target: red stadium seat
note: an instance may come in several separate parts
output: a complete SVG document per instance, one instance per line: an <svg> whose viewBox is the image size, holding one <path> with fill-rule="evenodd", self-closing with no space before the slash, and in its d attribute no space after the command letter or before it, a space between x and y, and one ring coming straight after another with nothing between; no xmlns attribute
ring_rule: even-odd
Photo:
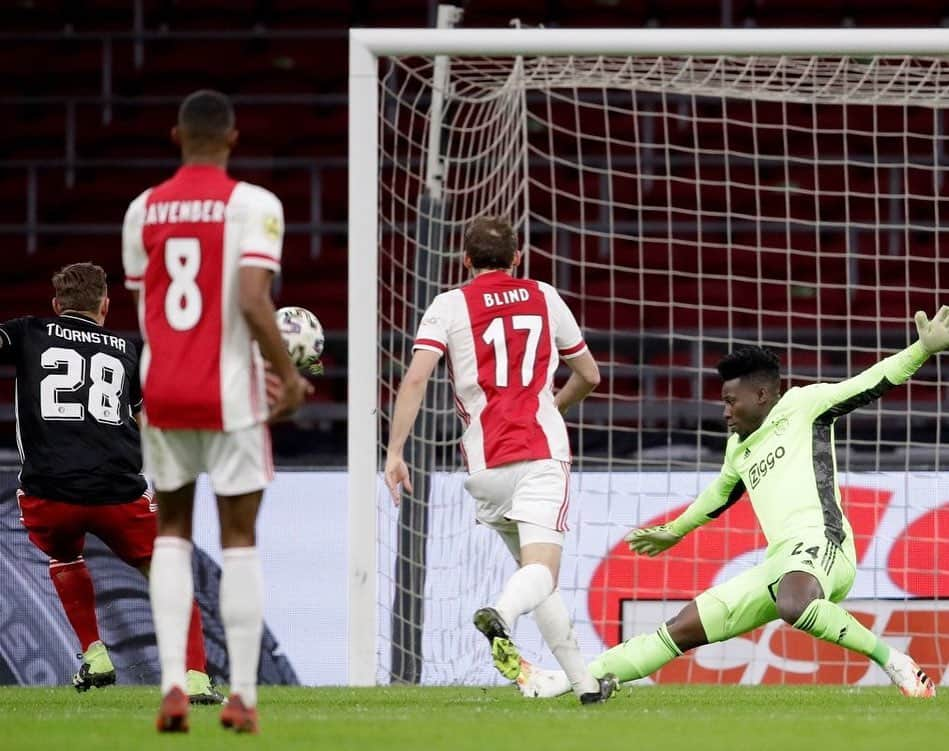
<svg viewBox="0 0 949 751"><path fill-rule="evenodd" d="M658 367L659 372L654 376L654 390L649 396L662 400L671 398L684 399L694 398L697 392L695 386L701 379L700 369L694 361L692 352L688 350L678 350L662 353L650 359L649 364Z"/></svg>

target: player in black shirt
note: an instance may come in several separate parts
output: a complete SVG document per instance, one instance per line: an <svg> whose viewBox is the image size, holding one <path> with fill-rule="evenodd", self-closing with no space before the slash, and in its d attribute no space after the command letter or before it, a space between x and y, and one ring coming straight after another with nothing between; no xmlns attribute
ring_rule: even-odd
<svg viewBox="0 0 949 751"><path fill-rule="evenodd" d="M139 377L139 354L134 342L102 328L109 307L105 271L89 262L68 265L53 276L55 317L22 317L0 324L0 359L16 366L15 404L18 446L23 464L18 495L22 520L33 543L49 557L50 576L83 650L82 664L72 683L79 691L114 684L117 674L99 635L92 581L82 555L86 533L94 533L125 562L148 574L157 527L154 503L143 474L137 414L142 401ZM194 603L188 640L188 692L193 702L218 703L222 697L214 690L206 671L201 614Z"/></svg>

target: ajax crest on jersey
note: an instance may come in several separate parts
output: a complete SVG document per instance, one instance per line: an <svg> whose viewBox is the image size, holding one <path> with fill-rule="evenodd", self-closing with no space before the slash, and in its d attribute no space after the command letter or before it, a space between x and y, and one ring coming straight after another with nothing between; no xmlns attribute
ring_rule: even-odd
<svg viewBox="0 0 949 751"><path fill-rule="evenodd" d="M276 311L276 322L291 359L300 371L315 375L323 374L323 367L320 361L325 342L323 328L318 319L313 313L303 307L283 307Z"/></svg>

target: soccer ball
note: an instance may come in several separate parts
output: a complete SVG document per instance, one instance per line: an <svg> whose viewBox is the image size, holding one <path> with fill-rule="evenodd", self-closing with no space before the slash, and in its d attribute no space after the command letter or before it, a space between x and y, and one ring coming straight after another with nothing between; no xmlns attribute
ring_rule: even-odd
<svg viewBox="0 0 949 751"><path fill-rule="evenodd" d="M318 319L313 313L303 307L283 307L276 311L276 322L290 357L299 370L318 376L324 371L320 361L325 341L323 328Z"/></svg>

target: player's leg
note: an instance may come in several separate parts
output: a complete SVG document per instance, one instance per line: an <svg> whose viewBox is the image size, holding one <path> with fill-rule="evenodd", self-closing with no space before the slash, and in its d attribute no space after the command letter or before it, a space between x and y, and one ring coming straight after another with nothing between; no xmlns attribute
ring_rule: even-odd
<svg viewBox="0 0 949 751"><path fill-rule="evenodd" d="M188 636L193 600L191 521L195 484L190 482L174 490L159 490L156 494L159 512L158 529L149 569L149 588L161 669L161 692L164 697L157 724L161 732L187 732L187 712L182 713L182 696L187 706L187 680L186 659Z"/></svg>
<svg viewBox="0 0 949 751"><path fill-rule="evenodd" d="M185 657L185 691L191 704L222 704L225 697L217 689L208 671L202 618L197 599L193 598L187 634ZM150 578L150 561L137 567L146 578Z"/></svg>
<svg viewBox="0 0 949 751"><path fill-rule="evenodd" d="M79 555L66 560L49 558L49 575L69 621L79 641L81 651L85 652L94 643L100 641L95 606L95 593L93 583L83 557Z"/></svg>
<svg viewBox="0 0 949 751"><path fill-rule="evenodd" d="M534 610L553 593L559 572L563 534L537 525L520 522L517 526L520 548L518 557L519 568L507 581L495 603L494 609L504 622L509 633L513 633L520 616Z"/></svg>
<svg viewBox="0 0 949 751"><path fill-rule="evenodd" d="M537 545L524 557L524 542L518 535L518 522L530 520L511 517L516 491L536 462L516 462L504 466L483 470L470 476L464 485L476 501L476 515L479 521L499 533L518 564L518 569L506 582L493 607L480 610L476 616L476 626L485 633L486 620L500 619L499 627L508 634L513 633L518 617L539 605L553 591L559 566L559 547L556 541L562 541L562 533L557 533L557 540L541 539L530 541ZM505 668L498 664L499 670L512 680L517 675L516 660Z"/></svg>
<svg viewBox="0 0 949 751"><path fill-rule="evenodd" d="M239 732L258 733L257 700L257 674L263 626L263 578L256 542L256 521L264 489L273 477L269 429L262 425L239 431L211 434L208 439L208 464L211 483L216 495L221 532L222 568L220 591L220 609L226 637L230 666L230 698L221 715L221 725Z"/></svg>
<svg viewBox="0 0 949 751"><path fill-rule="evenodd" d="M81 554L84 546L87 512L87 507L41 499L19 492L17 496L22 522L32 543L49 557L49 575L68 619L79 641L82 661L79 671L73 676L73 685L79 692L94 687L102 687L115 683L116 673L105 646L100 639L95 604L95 591L89 571Z"/></svg>
<svg viewBox="0 0 949 751"><path fill-rule="evenodd" d="M518 670L514 679L523 694L530 697L556 696L573 690L583 703L593 703L609 697L615 686L611 679L602 682L592 677L581 654L566 607L559 590L555 588L532 612L544 640L562 668L558 671L540 670L521 658L497 609L484 607L475 614L475 625L489 638L495 663L501 673L508 677L502 668L518 664ZM563 534L527 523L506 523L494 527L520 567L522 560L541 564L559 571L561 546L554 543L562 540Z"/></svg>
<svg viewBox="0 0 949 751"><path fill-rule="evenodd" d="M545 587L544 578L550 579L550 572L542 567L532 567L525 572L521 559L521 544L516 523L506 517L511 508L512 495L518 479L525 471L526 461L500 467L486 469L469 476L464 486L475 500L477 521L498 532L519 568L506 583L499 597L491 606L480 608L474 615L474 625L489 641L495 666L508 680L516 680L519 674L520 655L511 638L517 617L543 600L552 588L552 582L548 582L549 591L538 596L533 593L535 578L539 575L542 582L540 586Z"/></svg>
<svg viewBox="0 0 949 751"><path fill-rule="evenodd" d="M473 619L474 625L488 639L494 665L505 677L514 676L511 680L519 680L520 670L515 674L513 668L522 662L519 652L512 640L509 627L496 608L496 603L491 606L482 607L475 612ZM516 524L505 520L492 522L489 526L497 532L520 569L520 542Z"/></svg>
<svg viewBox="0 0 949 751"><path fill-rule="evenodd" d="M163 698L156 722L159 732L187 732L188 699L185 691L187 683L185 661L187 638L193 598L192 551L192 523L195 480L204 467L204 457L199 435L194 431L160 430L146 424L142 431L142 444L146 475L150 477L155 486L158 509L158 527L149 569L149 588L161 669L161 690Z"/></svg>
<svg viewBox="0 0 949 751"><path fill-rule="evenodd" d="M518 617L532 611L542 636L563 669L570 687L583 703L601 702L612 693L614 685L611 680L599 681L591 675L580 652L570 618L557 586L563 546L566 512L569 495L569 474L567 465L554 461L536 461L519 466L493 490L502 507L506 507L504 498L510 498L509 509L504 512L508 518L516 521L516 548L513 541L506 541L519 565L519 569L506 584L495 606L495 610L511 632ZM510 669L501 673L521 684L527 679L519 655L513 647L510 659L501 665L495 652L495 665Z"/></svg>
<svg viewBox="0 0 949 751"><path fill-rule="evenodd" d="M825 597L821 584L813 574L801 571L791 571L783 577L778 587L777 598L777 607L779 615L786 623L819 639L836 644L869 657L883 667L890 651L886 645L842 608Z"/></svg>
<svg viewBox="0 0 949 751"><path fill-rule="evenodd" d="M474 624L490 642L495 666L508 680L516 680L520 672L520 656L511 639L517 620L521 615L534 609L553 592L559 565L559 552L558 541L562 545L562 533L554 531L555 539L541 535L526 542L520 538L519 522L528 521L511 517L516 491L537 462L516 462L504 466L482 470L469 477L464 486L476 501L476 515L479 521L499 533L518 565L517 571L508 579L493 606L479 609L474 616ZM525 544L530 546L525 558Z"/></svg>
<svg viewBox="0 0 949 751"><path fill-rule="evenodd" d="M655 632L638 635L604 652L591 663L590 670L595 677L612 673L621 682L639 679L648 676L688 650L709 643L704 631L696 601L692 601L670 621L661 625ZM679 641L672 637L674 632Z"/></svg>
<svg viewBox="0 0 949 751"><path fill-rule="evenodd" d="M91 577L83 557L79 555L71 560L64 561L53 558L49 559L49 574L70 623L79 640L81 647L81 666L73 678L73 686L81 692L93 687L101 688L116 683L116 672L106 647L100 638L95 607L95 592Z"/></svg>
<svg viewBox="0 0 949 751"><path fill-rule="evenodd" d="M570 688L582 703L597 703L610 698L616 685L611 676L605 674L597 678L593 676L586 664L579 647L571 620L559 589L555 586L548 596L532 610L533 615L542 637L563 670ZM562 553L563 534L540 526L521 522L518 526L520 538L523 546L521 550L522 561L533 561L547 566L557 582ZM554 535L559 535L559 544L554 541ZM548 540L544 544L537 540Z"/></svg>
<svg viewBox="0 0 949 751"><path fill-rule="evenodd" d="M631 681L648 676L688 650L708 643L697 602L693 599L674 617L653 632L638 635L602 653L589 665L589 672L596 678L612 675L620 682ZM572 687L571 682L565 671L544 670L526 663L522 667L523 679L518 679L518 686L524 696L531 698L552 698L568 692ZM706 609L709 618L715 613L714 599Z"/></svg>
<svg viewBox="0 0 949 751"><path fill-rule="evenodd" d="M818 535L813 539L804 539L786 544L781 551L787 571L777 587L776 607L780 617L795 628L824 641L830 642L866 656L881 667L906 696L929 698L935 695L935 685L910 657L892 648L836 603L844 598L851 588L857 570L852 560L852 549L847 551Z"/></svg>
<svg viewBox="0 0 949 751"><path fill-rule="evenodd" d="M104 506L95 517L95 526L91 529L121 560L140 571L146 578L150 578L150 567L158 530L156 513L157 503L151 492L146 492L143 496L129 503ZM220 704L223 700L223 695L216 691L207 670L203 628L200 609L193 598L187 635L185 662L186 673L185 690L191 704Z"/></svg>
<svg viewBox="0 0 949 751"><path fill-rule="evenodd" d="M685 652L705 644L723 641L742 634L777 618L772 589L778 578L771 561L765 562L701 594L655 632L636 636L601 654L589 667L595 677L611 672L622 682L646 677Z"/></svg>
<svg viewBox="0 0 949 751"><path fill-rule="evenodd" d="M221 716L222 724L239 732L257 732L257 673L263 625L263 581L259 555L256 547L255 524L263 494L260 490L240 495L218 497L218 510L221 527L222 569L220 588L220 609L225 632L230 665L230 699Z"/></svg>

